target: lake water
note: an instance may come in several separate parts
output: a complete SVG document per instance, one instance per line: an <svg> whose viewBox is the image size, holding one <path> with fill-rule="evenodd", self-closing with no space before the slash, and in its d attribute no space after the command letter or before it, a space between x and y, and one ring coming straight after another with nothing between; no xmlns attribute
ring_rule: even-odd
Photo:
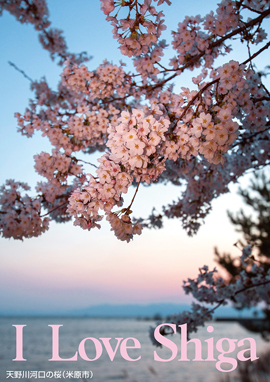
<svg viewBox="0 0 270 382"><path fill-rule="evenodd" d="M224 381L227 375L235 375L235 371L226 373L221 372L216 369L216 361L177 361L180 357L180 335L166 337L176 343L179 349L178 355L174 360L167 362L158 362L154 360L154 350L161 359L169 359L173 353L167 348L154 348L148 336L148 328L155 322L130 319L59 318L52 317L34 318L27 317L23 318L1 317L0 322L0 381L12 380L35 381L94 381L102 382L111 381L146 382L154 381L159 382L215 382ZM101 357L94 361L87 361L78 356L77 361L48 361L52 356L52 328L47 325L64 325L59 330L59 354L62 359L73 357L78 349L79 344L84 338L91 337L98 339L106 337L113 338L110 342L113 350L117 342L116 338L135 337L140 343L141 349L127 349L129 357L136 359L141 356L140 360L132 362L123 359L118 348L115 358L111 361L104 347ZM256 342L257 354L261 354L265 351L270 349L270 344L263 341L259 335L249 332L236 323L214 323L210 324L214 327L214 332L209 334L204 327L191 337L200 339L202 343L202 359L207 358L207 344L203 341L214 336L214 345L221 338L233 338L239 340L251 336ZM27 325L23 330L23 356L27 361L12 361L16 356L16 329L11 325ZM89 340L85 342L85 352L90 359L94 359L96 355L93 341ZM194 356L194 345L189 344L188 349L188 357L192 360ZM236 358L237 351L232 355L226 355ZM214 355L216 359L219 354L216 350ZM223 364L225 368L231 366Z"/></svg>

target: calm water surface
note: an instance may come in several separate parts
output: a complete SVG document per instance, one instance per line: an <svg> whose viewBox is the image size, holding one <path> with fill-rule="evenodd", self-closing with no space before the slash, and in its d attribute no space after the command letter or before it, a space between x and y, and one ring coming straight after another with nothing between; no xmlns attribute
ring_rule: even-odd
<svg viewBox="0 0 270 382"><path fill-rule="evenodd" d="M154 361L154 350L162 359L169 359L172 354L168 348L164 347L162 349L153 347L148 336L148 328L155 322L143 321L138 321L134 319L104 319L82 318L57 318L53 317L35 318L23 318L1 317L0 322L0 381L14 380L47 382L52 381L93 381L104 382L109 381L148 382L152 381L159 382L218 382L224 379L227 374L232 376L234 372L222 373L216 369L216 362L190 361L180 362L176 360L180 357L180 335L168 336L179 347L178 357L169 362L160 362ZM104 337L112 338L111 343L113 350L117 342L115 338L125 338L132 337L137 339L141 345L141 349L128 349L128 354L135 359L141 355L141 359L135 362L130 362L122 358L118 348L118 350L112 362L104 348L101 357L97 360L91 362L83 360L79 355L77 361L48 361L52 356L52 328L47 325L64 325L60 329L59 345L61 358L72 358L78 349L79 344L85 337L93 337L97 339ZM221 338L233 338L239 340L248 337L254 338L256 342L258 355L270 349L270 345L262 340L259 335L248 332L237 323L212 323L215 332L209 334L204 327L193 337L199 338L202 343L202 358L207 358L207 346L204 340L214 336L214 344ZM23 355L28 361L12 361L16 356L16 349L15 345L16 331L12 325L27 325L23 331L24 338ZM89 358L95 358L95 349L92 341L86 341L85 350ZM29 377L28 371L53 372L44 378ZM193 345L188 345L188 356L191 360L195 357ZM93 374L93 378L82 378L80 373L88 372L90 376L90 369ZM23 371L25 376L21 373L22 378L14 378L14 371ZM68 376L67 371L72 371L74 376ZM58 377L50 375L58 371ZM230 356L236 358L237 352ZM215 358L220 354L215 351Z"/></svg>

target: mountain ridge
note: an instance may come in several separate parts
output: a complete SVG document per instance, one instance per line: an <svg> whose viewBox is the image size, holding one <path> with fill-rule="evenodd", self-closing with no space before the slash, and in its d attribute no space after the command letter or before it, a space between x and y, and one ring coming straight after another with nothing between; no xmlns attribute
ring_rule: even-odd
<svg viewBox="0 0 270 382"><path fill-rule="evenodd" d="M166 317L175 314L180 313L185 310L190 311L191 309L191 304L161 303L137 304L98 304L82 308L69 310L59 309L53 309L44 311L40 310L16 310L16 308L0 312L0 316L51 316L74 317L82 317L125 318L152 318L159 315L162 317ZM224 307L219 307L213 317L252 317L254 310L248 310L238 311L229 305Z"/></svg>

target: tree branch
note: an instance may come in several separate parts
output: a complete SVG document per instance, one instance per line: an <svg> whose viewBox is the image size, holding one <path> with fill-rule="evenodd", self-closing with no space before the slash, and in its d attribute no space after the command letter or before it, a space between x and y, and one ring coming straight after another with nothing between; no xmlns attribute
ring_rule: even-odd
<svg viewBox="0 0 270 382"><path fill-rule="evenodd" d="M8 61L9 65L13 66L15 69L16 70L19 72L26 78L31 82L33 83L34 81L22 70L18 68L15 64L10 61Z"/></svg>

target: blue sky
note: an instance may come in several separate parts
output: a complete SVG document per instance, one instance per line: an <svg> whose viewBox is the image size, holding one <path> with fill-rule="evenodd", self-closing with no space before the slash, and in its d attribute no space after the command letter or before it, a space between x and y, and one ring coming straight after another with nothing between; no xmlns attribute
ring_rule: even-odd
<svg viewBox="0 0 270 382"><path fill-rule="evenodd" d="M223 251L239 254L232 244L240 237L229 223L226 213L226 209L237 211L240 204L239 198L235 193L237 186L232 186L232 193L221 197L213 203L213 210L196 237L189 238L176 220L166 221L164 230L146 231L128 244L117 241L105 223L103 230L87 232L75 227L70 223L64 225L52 223L50 231L37 238L19 241L0 239L1 252L0 289L2 310L10 312L32 311L49 312L87 306L100 303L143 303L164 301L173 302L187 302L181 288L183 279L196 276L199 267L208 264L214 267L213 256L213 248L216 244ZM38 41L37 34L32 25L22 25L5 11L0 20L0 44L1 48L0 67L1 84L0 103L1 118L0 127L1 131L0 152L1 160L0 181L2 185L7 178L28 182L34 188L36 181L40 179L33 169L33 155L45 151L50 151L50 146L46 140L38 135L28 139L17 133L14 112L24 112L30 98L29 81L7 64L10 60L34 79L38 79L45 75L50 85L56 87L62 69L51 61L47 52L42 49ZM112 38L111 29L99 7L99 1L80 0L60 2L49 0L48 4L52 25L63 30L70 51L77 52L86 50L93 58L89 63L89 68L93 71L105 58L116 63L122 58L131 68L130 60L121 56L118 48L117 41ZM154 205L160 207L179 196L179 188L172 186L156 186L141 189L134 203L135 216L147 216ZM170 7L163 5L168 27L163 37L170 41L170 29L176 29L178 22L183 20L185 15L203 14L216 7L216 1L203 2L195 0L191 2L177 1ZM190 79L186 76L177 86L190 86ZM260 59L261 68L268 64L266 52ZM238 49L235 59L243 60L243 51ZM166 58L171 57L169 48ZM244 178L243 185L248 182Z"/></svg>

